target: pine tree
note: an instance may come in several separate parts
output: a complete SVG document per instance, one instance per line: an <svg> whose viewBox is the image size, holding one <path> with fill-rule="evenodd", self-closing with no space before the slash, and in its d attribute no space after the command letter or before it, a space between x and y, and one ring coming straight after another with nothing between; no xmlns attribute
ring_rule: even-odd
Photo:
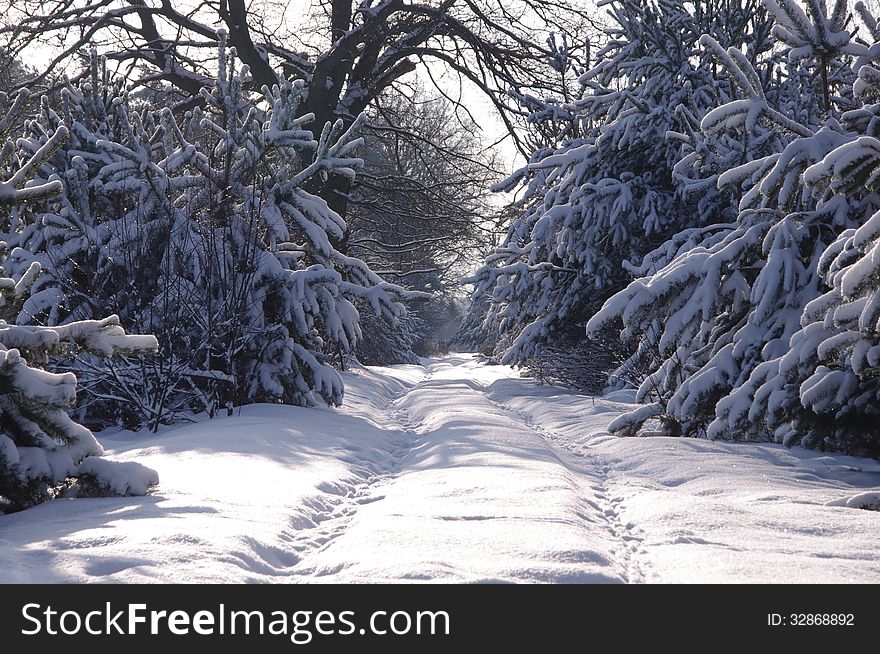
<svg viewBox="0 0 880 654"><path fill-rule="evenodd" d="M785 144L779 151L746 161L717 176L719 187L733 187L742 193L736 222L681 234L645 260L659 266L609 300L587 326L594 337L618 318L624 323L624 336L640 340L639 349L656 348L658 354L639 387L639 396L648 405L612 423L611 430L633 434L647 419L658 418L667 432L763 440L770 437L768 423L749 410L750 380L767 373L766 363L788 353L790 339L798 329L802 308L818 295L820 282L815 269L829 241L863 216L873 200L865 196L848 198L834 189L818 194L804 182L805 171L853 137L839 122L842 109L851 109L852 58L865 56L868 49L854 41L844 27L848 15L840 2L829 15L822 2L808 2L806 14L794 1L766 2L776 21L773 33L784 42L789 65L776 76L761 76L737 48L724 49L709 35L701 39L739 90L739 98L710 111L700 122L704 135L731 130L754 142L775 134L773 142ZM819 75L820 85L802 83L814 69L827 71Z"/></svg>
<svg viewBox="0 0 880 654"><path fill-rule="evenodd" d="M816 196L826 199L833 198L848 207L853 226L840 232L817 260L820 295L804 306L799 329L791 337L789 351L758 366L744 385L731 397L719 403L719 415L732 425L749 421L763 423L779 442L877 456L880 452L880 431L876 430L878 388L877 377L880 347L878 339L878 268L875 254L880 233L880 184L880 104L880 84L875 45L860 62L853 95L863 105L842 115L847 139L804 172L804 181ZM856 8L874 40L880 39L875 20L859 2Z"/></svg>
<svg viewBox="0 0 880 654"><path fill-rule="evenodd" d="M74 347L105 358L123 352L149 352L156 349L156 341L152 336L126 336L115 315L102 320L72 322L61 327L19 326L7 321L17 316L42 268L34 261L18 279L11 278L0 268L0 429L0 512L22 509L61 493L75 491L81 494L142 494L159 481L156 473L137 463L115 463L100 458L103 450L90 431L72 420L66 409L76 401L77 379L72 373L58 374L45 371L35 366L46 363L48 356ZM22 91L0 118L0 140L3 144L0 154L0 213L5 221L21 210L23 204L44 201L60 194L64 188L60 179L32 182L33 174L69 136L63 125L53 132L36 152L23 160L17 156L9 134L28 98L27 92ZM0 93L0 109L5 109L9 99ZM2 242L3 260L5 264L6 244Z"/></svg>
<svg viewBox="0 0 880 654"><path fill-rule="evenodd" d="M609 42L597 54L595 66L581 75L582 96L570 103L532 101L534 120L550 118L565 125L562 143L537 150L529 164L500 188L510 190L520 182L526 187L519 216L513 221L503 242L470 280L476 287L475 303L488 303L485 332L501 334L496 348L506 363L524 364L558 348L573 349L582 338L584 325L607 298L631 280L632 268L627 262L638 260L684 227L733 219L731 193L716 190L706 169L696 182L675 166L683 151L701 158L703 168L719 167L743 154L745 145L727 139L728 150L718 163L701 156L709 145L694 138L696 119L712 106L732 98L732 84L714 79L712 60L697 42L703 31L722 25L731 47L750 43L748 58L755 61L770 48L767 20L753 2L694 3L618 0L608 3L613 24L606 32Z"/></svg>
<svg viewBox="0 0 880 654"><path fill-rule="evenodd" d="M126 193L110 193L97 181L100 170L115 160L102 143L122 143L136 148L135 142L146 141L151 127L129 119L126 94L122 79L111 80L104 61L92 50L89 73L75 85L69 82L60 92L60 106L52 108L47 97L42 98L38 114L25 124L26 135L17 142L24 155L35 153L56 129L65 128L70 136L34 171L38 178L47 179L55 175L64 180L64 190L53 202L35 208L36 214L7 226L3 237L11 244L20 245L28 255L10 262L13 273L22 272L34 261L39 261L43 269L17 321L56 324L114 313L129 321L133 309L127 303L135 297L126 286L118 283L130 258L122 258L123 244L119 243L119 230L115 224L126 209ZM140 199L150 202L149 194Z"/></svg>
<svg viewBox="0 0 880 654"><path fill-rule="evenodd" d="M366 307L359 307L361 336L353 353L358 362L365 365L416 364L420 360L417 351L424 342L430 331L429 325L415 313L408 311L393 322L378 316Z"/></svg>
<svg viewBox="0 0 880 654"><path fill-rule="evenodd" d="M308 126L311 115L299 116L304 86L298 81L253 90L248 67L235 68L235 55L227 50L222 37L216 82L200 94L201 105L181 115L148 106L139 111L118 80L110 80L100 59L93 56L91 75L65 92L63 111L55 113L47 106L31 127L32 139L21 147L33 149L56 122L67 127L79 140L43 167L42 175L63 174L68 184L60 209L19 230L19 237L52 274L40 289L52 307L62 295L64 311L50 313L34 302L20 320L39 317L63 323L112 310L129 326L158 336L161 355L150 362L125 358L110 362L84 357L76 361L92 401L89 412L100 421L121 420L127 427L173 421L182 411L217 411L221 406L262 401L303 404L340 403L344 386L333 366L361 337L358 306L394 322L402 313L403 290L385 282L360 260L340 251L347 224L308 188L329 175L352 177L362 161L356 157L358 123L345 131L340 123L323 125L317 139Z"/></svg>

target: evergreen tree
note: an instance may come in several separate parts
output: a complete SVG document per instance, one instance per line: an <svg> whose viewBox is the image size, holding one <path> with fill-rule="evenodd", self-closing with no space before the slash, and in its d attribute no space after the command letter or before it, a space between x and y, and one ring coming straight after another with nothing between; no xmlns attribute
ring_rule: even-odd
<svg viewBox="0 0 880 654"><path fill-rule="evenodd" d="M614 25L606 30L607 44L597 53L595 66L581 75L582 96L570 103L531 101L534 120L552 119L565 125L561 143L537 150L529 164L501 187L508 190L523 182L525 189L520 213L513 221L503 242L470 280L476 287L476 303L488 302L485 331L500 333L497 348L506 363L524 364L560 348L573 349L582 337L584 325L607 298L631 280L630 261L636 261L684 227L733 218L731 193L717 189L701 175L699 188L675 166L685 147L698 154L709 147L693 138L697 117L713 106L733 98L732 84L714 78L712 60L697 40L709 29L720 28L728 46L749 45L747 59L754 61L763 56L771 46L767 19L755 3L616 0L607 4ZM702 161L704 169L742 156L749 145L728 140L722 162ZM596 359L589 355L583 365Z"/></svg>
<svg viewBox="0 0 880 654"><path fill-rule="evenodd" d="M861 106L842 115L847 139L804 172L804 181L825 203L832 197L849 210L851 228L841 231L817 260L820 295L804 306L799 329L791 338L788 351L759 365L738 392L718 404L719 430L726 425L740 426L750 422L765 425L779 442L878 456L880 452L880 433L876 428L878 389L878 294L877 239L880 234L880 187L877 182L880 172L880 73L876 67L880 55L875 45L858 62L858 76L852 88ZM860 2L856 7L874 40L880 39L875 21Z"/></svg>
<svg viewBox="0 0 880 654"><path fill-rule="evenodd" d="M18 314L41 270L39 263L32 262L23 275L14 280L0 268L0 438L0 511L7 512L25 508L63 492L85 494L142 494L159 481L156 473L137 463L116 463L101 459L102 448L89 430L73 421L66 411L76 400L77 380L73 373L55 374L35 366L46 363L48 356L74 347L104 358L119 353L151 352L157 348L153 336L126 336L116 315L100 320L72 322L60 327L22 326L7 322ZM0 217L9 222L13 213L20 214L24 203L40 202L59 195L63 189L61 180L33 181L33 174L68 137L68 129L59 126L32 155L20 159L9 137L11 126L17 122L20 110L28 101L28 92L22 91L12 103L0 93L0 141ZM6 244L2 242L3 260L5 264Z"/></svg>
<svg viewBox="0 0 880 654"><path fill-rule="evenodd" d="M655 346L658 354L639 387L639 398L649 404L613 422L611 430L631 434L650 418L659 418L666 432L764 440L770 437L768 422L749 406L754 382L767 377L769 363L788 353L790 338L799 329L802 309L820 293L817 266L828 243L847 228L863 219L876 200L870 193L845 194L830 186L822 193L804 182L812 179L811 167L854 137L839 121L842 109L852 109L853 58L865 57L868 49L853 40L846 28L846 6L839 2L829 14L823 2L808 2L805 13L795 1L765 2L777 21L773 32L784 43L789 66L773 77L761 76L737 48L723 49L711 36L701 38L739 90L739 97L709 112L700 123L704 135L733 130L753 142L767 139L767 132L776 133L772 142L785 144L778 152L747 160L717 176L719 187L733 187L742 193L736 222L682 233L645 260L656 267L608 301L587 327L595 338L613 321L622 319L625 337L640 339L639 349Z"/></svg>
<svg viewBox="0 0 880 654"><path fill-rule="evenodd" d="M344 131L341 122L324 125L318 138L306 127L313 117L299 112L304 86L296 81L252 90L247 65L237 69L222 37L216 82L200 94L201 105L181 115L148 106L137 112L120 81L109 78L100 59L93 56L91 75L65 90L63 111L55 112L47 105L30 127L32 137L21 148L35 149L55 124L65 126L76 139L41 168L41 175L64 174L67 189L59 211L48 211L42 219L16 229L17 237L51 273L19 320L43 319L62 324L112 311L137 330L156 334L162 355L151 362L129 359L107 362L86 357L77 362L92 401L90 414L99 421L113 420L131 426L171 421L182 411L215 411L221 406L260 401L339 404L344 388L334 365L361 337L356 305L394 322L402 313L403 290L380 279L364 262L341 251L347 225L321 198L306 189L330 175L352 177L362 161L354 156L358 123Z"/></svg>

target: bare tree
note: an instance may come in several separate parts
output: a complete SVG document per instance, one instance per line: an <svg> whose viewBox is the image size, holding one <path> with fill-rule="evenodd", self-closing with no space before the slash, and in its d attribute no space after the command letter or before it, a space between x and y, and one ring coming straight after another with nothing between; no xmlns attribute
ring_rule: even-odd
<svg viewBox="0 0 880 654"><path fill-rule="evenodd" d="M18 56L32 44L52 45L56 56L35 76L18 82L21 87L42 85L75 54L88 47L96 47L119 66L119 70L140 85L162 82L182 91L188 103L199 101L199 91L212 75L210 66L222 29L242 62L248 65L256 88L293 77L304 80L310 89L300 112L314 115L318 126L341 118L347 124L418 67L440 92L460 106L461 88L470 83L484 91L495 105L521 151L527 152L513 128L523 111L508 93L565 97L552 63L557 50L546 36L555 32L570 34L571 43L577 43L591 10L575 0L321 0L317 5L315 29L308 29L308 38L290 33L280 6L265 0L247 4L244 0L204 0L185 8L166 0L3 0L3 23L0 34L11 56ZM345 215L350 182L341 176L330 176L321 194L339 214ZM435 62L452 72L459 89L450 90L450 82L437 80ZM577 47L571 47L566 56L577 57Z"/></svg>
<svg viewBox="0 0 880 654"><path fill-rule="evenodd" d="M369 120L361 155L365 162L349 195L347 248L349 253L362 259L386 279L410 288L446 296L455 295L460 289L458 281L491 246L494 234L489 186L503 177L497 155L487 150L476 126L456 114L454 105L443 98L432 98L421 88L410 97L389 97L368 113Z"/></svg>
<svg viewBox="0 0 880 654"><path fill-rule="evenodd" d="M364 132L365 144L360 153L365 161L350 192L346 252L361 259L390 282L427 294L423 299L408 304L409 318L397 325L363 314L365 339L359 344L357 354L363 363L397 363L411 361L412 354L434 355L458 328L462 288L459 281L490 249L495 237L495 212L489 188L502 177L498 153L487 148L478 128L446 98L432 97L422 85L414 85L410 96L395 95L392 89L368 111L368 126Z"/></svg>

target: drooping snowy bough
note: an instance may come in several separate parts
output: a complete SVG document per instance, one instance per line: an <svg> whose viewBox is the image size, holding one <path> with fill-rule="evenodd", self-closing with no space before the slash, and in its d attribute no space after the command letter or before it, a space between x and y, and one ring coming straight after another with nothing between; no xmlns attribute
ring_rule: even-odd
<svg viewBox="0 0 880 654"><path fill-rule="evenodd" d="M880 451L880 430L873 426L877 414L878 314L874 297L878 277L873 260L878 226L878 113L878 44L870 48L851 33L846 2L839 2L828 12L824 2L808 1L803 8L791 0L764 1L776 21L773 33L785 48L787 68L776 77L760 75L736 49L723 50L709 35L701 39L739 89L739 98L707 113L700 126L708 136L722 130L742 133L757 141L767 129L785 142L780 150L730 168L717 178L719 186L741 189L740 213L734 223L681 234L646 260L666 258L658 271L649 271L607 302L591 320L587 330L596 337L610 325L622 320L624 336L653 345L660 354L639 388L639 397L650 406L615 421L611 430L634 434L646 420L657 418L672 432L751 440L768 440L877 455ZM871 42L878 38L875 21L859 6Z"/></svg>
<svg viewBox="0 0 880 654"><path fill-rule="evenodd" d="M344 253L345 222L317 192L328 175L353 177L362 160L356 157L358 121L348 130L339 121L309 129L314 116L299 114L306 87L297 80L255 90L247 66L239 67L222 34L216 82L201 91L196 108L179 115L161 107L161 90L137 98L107 74L105 62L93 52L91 75L64 90L62 106L57 111L45 104L20 147L34 152L57 127L69 129L71 140L39 169L43 179L57 174L67 181L60 207L16 231L23 248L48 270L19 320L42 318L53 324L116 313L129 328L157 335L161 354L148 364L139 359L110 361L81 357L73 364L84 380L90 418L100 423L156 426L189 411L214 413L219 408L252 402L339 403L344 390L335 366L362 336L356 306L393 321L403 314L404 290L384 281L360 260Z"/></svg>
<svg viewBox="0 0 880 654"><path fill-rule="evenodd" d="M20 313L35 280L41 273L40 263L32 262L18 279L10 278L0 267L0 512L22 509L63 492L83 494L142 494L159 481L155 472L135 462L121 463L102 459L103 450L90 431L73 420L66 411L77 398L77 379L73 373L51 373L36 366L46 363L49 355L77 349L108 358L115 354L155 352L157 345L155 337L126 335L116 315L100 320L76 321L57 327L27 326L10 323ZM33 173L68 137L68 129L60 125L31 156L20 160L8 136L28 98L27 92L21 92L7 108L7 98L0 94L0 109L6 109L0 123L0 141L3 145L0 161L0 218L5 224L28 202L44 201L57 196L64 190L59 179L33 182ZM1 261L6 262L6 243L0 242Z"/></svg>

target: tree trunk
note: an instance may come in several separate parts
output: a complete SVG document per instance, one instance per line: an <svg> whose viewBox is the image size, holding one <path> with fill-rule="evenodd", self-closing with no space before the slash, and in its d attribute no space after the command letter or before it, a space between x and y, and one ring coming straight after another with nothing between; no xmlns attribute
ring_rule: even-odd
<svg viewBox="0 0 880 654"><path fill-rule="evenodd" d="M309 88L308 97L302 108L303 113L313 113L315 117L313 130L319 134L327 122L333 122L341 117L349 126L351 118L338 115L338 107L342 89L350 73L353 61L353 55L333 56L335 54L331 48L329 55L318 61ZM330 208L345 219L347 211L347 197L352 184L347 178L332 174L318 192L327 202ZM331 34L334 43L347 33L351 26L352 14L352 0L332 0L331 15Z"/></svg>
<svg viewBox="0 0 880 654"><path fill-rule="evenodd" d="M830 115L830 96L828 78L828 58L822 57L820 62L821 72L821 79L824 105L824 109L826 117Z"/></svg>
<svg viewBox="0 0 880 654"><path fill-rule="evenodd" d="M333 0L331 14L331 29L332 41L335 42L348 31L351 25L352 13L352 0Z"/></svg>

